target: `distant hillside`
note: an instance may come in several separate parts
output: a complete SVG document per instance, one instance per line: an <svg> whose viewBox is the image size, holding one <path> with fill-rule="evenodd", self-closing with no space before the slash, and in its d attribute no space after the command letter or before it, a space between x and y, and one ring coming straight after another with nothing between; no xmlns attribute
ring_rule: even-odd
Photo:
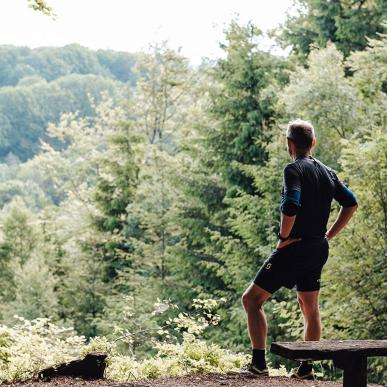
<svg viewBox="0 0 387 387"><path fill-rule="evenodd" d="M94 51L76 44L73 44L62 47L46 47L31 49L27 47L17 47L9 45L0 46L0 86L14 86L22 79L27 76L38 75L48 81L51 81L63 76L71 74L93 74L108 77L123 82L130 81L133 85L135 82L135 78L132 72L132 68L135 62L135 54L105 50Z"/></svg>
<svg viewBox="0 0 387 387"><path fill-rule="evenodd" d="M135 77L132 72L132 68L135 62L135 54L103 50L94 51L75 44L60 48L42 48L32 49L24 47L0 46L0 160L6 160L11 154L24 161L34 156L39 148L39 139L44 138L46 128L49 122L57 122L63 112L79 112L81 116L93 116L92 100L97 103L101 100L102 92L114 98L125 83L130 86L135 85Z"/></svg>

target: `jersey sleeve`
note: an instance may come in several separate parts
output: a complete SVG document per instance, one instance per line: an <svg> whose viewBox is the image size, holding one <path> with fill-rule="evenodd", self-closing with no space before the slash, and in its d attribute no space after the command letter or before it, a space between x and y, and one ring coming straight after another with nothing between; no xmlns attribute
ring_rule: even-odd
<svg viewBox="0 0 387 387"><path fill-rule="evenodd" d="M288 216L292 216L296 215L301 206L301 182L298 170L291 164L289 164L284 168L283 175L283 180L282 197L280 209L283 214Z"/></svg>
<svg viewBox="0 0 387 387"><path fill-rule="evenodd" d="M335 172L331 171L332 174L334 178L335 189L334 192L334 199L343 207L351 207L357 205L357 200L355 194L346 186L342 183L338 177Z"/></svg>

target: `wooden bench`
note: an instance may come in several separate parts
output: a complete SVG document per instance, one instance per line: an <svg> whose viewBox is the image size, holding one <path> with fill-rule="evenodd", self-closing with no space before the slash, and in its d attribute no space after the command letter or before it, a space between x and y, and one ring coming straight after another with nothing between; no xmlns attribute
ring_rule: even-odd
<svg viewBox="0 0 387 387"><path fill-rule="evenodd" d="M367 387L367 356L387 356L387 340L325 340L323 341L284 342L272 342L270 351L276 354L292 360L333 360L335 366L344 370L344 374L343 387Z"/></svg>

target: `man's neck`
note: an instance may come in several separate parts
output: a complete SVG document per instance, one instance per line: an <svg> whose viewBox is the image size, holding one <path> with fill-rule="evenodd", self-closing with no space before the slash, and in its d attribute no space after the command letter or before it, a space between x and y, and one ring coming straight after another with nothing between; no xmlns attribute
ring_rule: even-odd
<svg viewBox="0 0 387 387"><path fill-rule="evenodd" d="M293 160L296 160L297 158L306 157L310 156L311 154L310 150L309 152L308 152L304 154L293 154L292 156Z"/></svg>

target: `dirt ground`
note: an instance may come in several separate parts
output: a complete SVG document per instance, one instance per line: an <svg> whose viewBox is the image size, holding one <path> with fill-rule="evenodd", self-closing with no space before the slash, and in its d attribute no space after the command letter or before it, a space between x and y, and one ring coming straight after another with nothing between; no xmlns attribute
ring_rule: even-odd
<svg viewBox="0 0 387 387"><path fill-rule="evenodd" d="M167 378L150 381L122 382L110 381L105 379L92 381L86 381L78 378L58 377L45 382L39 381L39 382L31 380L20 383L4 384L4 386L42 387L67 386L103 387L107 386L112 387L198 387L219 387L223 386L242 387L303 387L341 387L342 383L338 382L314 381L299 381L283 377L260 377L240 375L211 374L209 375L198 375L176 378ZM373 384L368 387L382 387L384 386Z"/></svg>

